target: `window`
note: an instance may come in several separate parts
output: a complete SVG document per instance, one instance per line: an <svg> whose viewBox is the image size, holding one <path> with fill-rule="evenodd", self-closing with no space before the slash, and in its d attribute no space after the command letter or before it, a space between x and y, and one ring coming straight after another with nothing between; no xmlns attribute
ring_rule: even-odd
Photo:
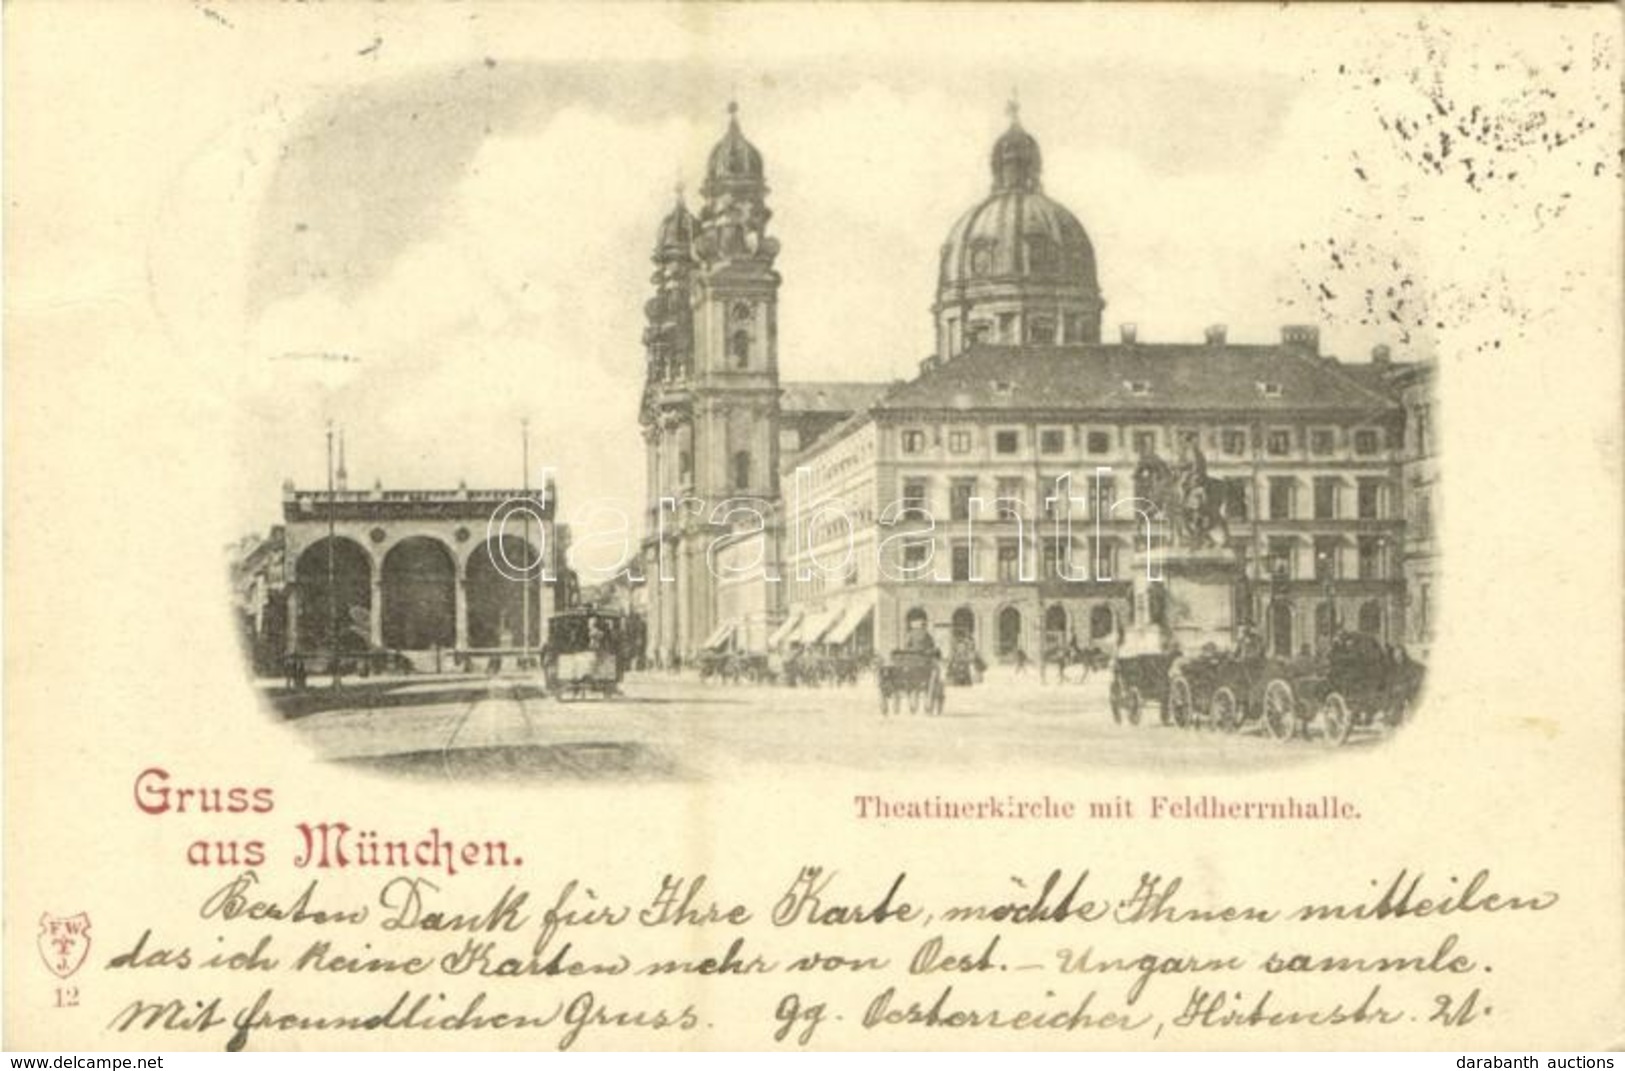
<svg viewBox="0 0 1625 1071"><path fill-rule="evenodd" d="M962 454L970 452L972 439L970 431L962 429L951 430L948 437L949 449L951 453Z"/></svg>
<svg viewBox="0 0 1625 1071"><path fill-rule="evenodd" d="M1314 544L1314 578L1318 581L1337 579L1338 549L1338 540L1334 537L1316 537Z"/></svg>
<svg viewBox="0 0 1625 1071"><path fill-rule="evenodd" d="M1425 540L1430 538L1432 525L1431 494L1427 491L1419 491L1414 498L1414 538Z"/></svg>
<svg viewBox="0 0 1625 1071"><path fill-rule="evenodd" d="M1221 432L1220 440L1221 452L1228 456L1241 456L1246 453L1247 445L1247 435L1245 429L1226 429Z"/></svg>
<svg viewBox="0 0 1625 1071"><path fill-rule="evenodd" d="M925 446L925 434L923 430L915 429L906 429L901 434L901 440L902 452L906 454L914 454L923 453Z"/></svg>
<svg viewBox="0 0 1625 1071"><path fill-rule="evenodd" d="M1019 477L999 477L996 483L996 497L999 501L997 516L1002 520L1016 519L1024 514L1024 481Z"/></svg>
<svg viewBox="0 0 1625 1071"><path fill-rule="evenodd" d="M1066 436L1064 429L1048 428L1041 430L1039 436L1040 453L1047 455L1056 455L1064 452Z"/></svg>
<svg viewBox="0 0 1625 1071"><path fill-rule="evenodd" d="M1137 457L1146 457L1155 453L1157 437L1155 431L1135 431L1132 440L1134 452Z"/></svg>
<svg viewBox="0 0 1625 1071"><path fill-rule="evenodd" d="M1354 452L1360 456L1371 456L1377 454L1380 448L1380 440L1378 432L1373 429L1362 429L1355 432L1354 437Z"/></svg>
<svg viewBox="0 0 1625 1071"><path fill-rule="evenodd" d="M901 519L927 519L927 485L925 479L908 479L903 482Z"/></svg>
<svg viewBox="0 0 1625 1071"><path fill-rule="evenodd" d="M1415 410L1414 418L1415 428L1415 451L1418 456L1428 456L1430 449L1430 405L1418 405Z"/></svg>
<svg viewBox="0 0 1625 1071"><path fill-rule="evenodd" d="M976 481L972 479L954 479L950 487L950 519L958 521L968 520L970 516L970 500L976 495Z"/></svg>
<svg viewBox="0 0 1625 1071"><path fill-rule="evenodd" d="M909 575L913 575L924 569L927 563L929 544L910 542L903 545L902 565Z"/></svg>
<svg viewBox="0 0 1625 1071"><path fill-rule="evenodd" d="M1078 343L1084 340L1084 322L1082 314L1067 314L1064 319L1065 339L1066 343Z"/></svg>
<svg viewBox="0 0 1625 1071"><path fill-rule="evenodd" d="M1093 556L1091 561L1092 575L1098 580L1109 580L1117 577L1117 565L1118 543L1108 540L1103 540L1096 543L1093 548Z"/></svg>
<svg viewBox="0 0 1625 1071"><path fill-rule="evenodd" d="M730 337L728 347L729 355L732 359L736 368L741 369L747 368L749 364L750 348L750 336L748 332L743 330L737 330Z"/></svg>
<svg viewBox="0 0 1625 1071"><path fill-rule="evenodd" d="M1383 544L1380 537L1364 536L1358 540L1358 577L1362 580L1376 580L1383 579L1383 559L1382 552Z"/></svg>
<svg viewBox="0 0 1625 1071"><path fill-rule="evenodd" d="M1310 431L1310 453L1319 456L1331 455L1334 451L1335 438L1333 429L1325 428L1317 428Z"/></svg>
<svg viewBox="0 0 1625 1071"><path fill-rule="evenodd" d="M1032 317L1028 322L1026 335L1028 342L1040 344L1053 343L1055 339L1056 329L1054 320L1046 317Z"/></svg>
<svg viewBox="0 0 1625 1071"><path fill-rule="evenodd" d="M1271 578L1289 580L1293 578L1295 570L1295 545L1292 539L1284 537L1273 537L1268 540L1266 562L1266 569Z"/></svg>
<svg viewBox="0 0 1625 1071"><path fill-rule="evenodd" d="M1271 429L1268 433L1266 441L1266 452L1272 456L1285 456L1291 453L1291 443L1292 437L1290 429Z"/></svg>
<svg viewBox="0 0 1625 1071"><path fill-rule="evenodd" d="M1007 343L1014 343L1018 341L1016 331L1017 315L1013 313L1000 313L998 319L999 341Z"/></svg>
<svg viewBox="0 0 1625 1071"><path fill-rule="evenodd" d="M1293 502L1296 480L1290 477L1271 477L1269 481L1269 520L1282 520L1291 519L1293 512Z"/></svg>
<svg viewBox="0 0 1625 1071"><path fill-rule="evenodd" d="M953 546L951 554L951 580L956 581L969 581L971 572L972 547L966 543Z"/></svg>
<svg viewBox="0 0 1625 1071"><path fill-rule="evenodd" d="M1325 520L1335 519L1337 515L1338 481L1336 477L1317 477L1314 481L1314 519Z"/></svg>
<svg viewBox="0 0 1625 1071"><path fill-rule="evenodd" d="M1149 381L1141 380L1126 380L1124 383L1124 388L1130 395L1142 396L1150 394L1151 388Z"/></svg>
<svg viewBox="0 0 1625 1071"><path fill-rule="evenodd" d="M1020 448L1020 436L1018 431L1012 430L1000 430L995 433L995 449L998 454L1016 454Z"/></svg>
<svg viewBox="0 0 1625 1071"><path fill-rule="evenodd" d="M686 450L680 452L678 457L680 478L686 479L690 476L692 469L692 463L691 454Z"/></svg>
<svg viewBox="0 0 1625 1071"><path fill-rule="evenodd" d="M736 489L748 489L751 485L751 457L749 451L739 451L734 456L734 485Z"/></svg>
<svg viewBox="0 0 1625 1071"><path fill-rule="evenodd" d="M1095 493L1096 509L1096 515L1102 517L1110 517L1113 504L1116 500L1116 485L1115 478L1108 476L1098 476L1091 481Z"/></svg>
<svg viewBox="0 0 1625 1071"><path fill-rule="evenodd" d="M1045 521L1054 521L1069 514L1072 505L1068 500L1068 478L1064 475L1047 475L1040 478L1040 486L1042 493L1041 507Z"/></svg>
<svg viewBox="0 0 1625 1071"><path fill-rule="evenodd" d="M1249 518L1249 496L1250 480L1245 477L1225 477L1226 493L1226 512L1229 519L1245 521Z"/></svg>
<svg viewBox="0 0 1625 1071"><path fill-rule="evenodd" d="M1383 614L1381 604L1374 600L1362 603L1358 615L1358 628L1360 632L1375 636L1381 636Z"/></svg>
<svg viewBox="0 0 1625 1071"><path fill-rule="evenodd" d="M1086 437L1086 447L1089 454L1100 455L1109 453L1111 448L1111 438L1108 432L1101 431L1089 431Z"/></svg>
<svg viewBox="0 0 1625 1071"><path fill-rule="evenodd" d="M1359 519L1366 520L1380 519L1381 511L1381 491L1382 481L1374 478L1361 478L1357 485L1357 514Z"/></svg>
<svg viewBox="0 0 1625 1071"><path fill-rule="evenodd" d="M1020 544L1013 540L1001 540L998 547L998 578L1000 582L1013 583L1021 581L1020 568Z"/></svg>
<svg viewBox="0 0 1625 1071"><path fill-rule="evenodd" d="M992 337L993 325L991 321L978 319L971 322L969 330L969 343L974 344L986 343Z"/></svg>
<svg viewBox="0 0 1625 1071"><path fill-rule="evenodd" d="M1257 392L1261 397L1273 399L1280 398L1284 392L1282 386L1279 382L1261 381L1256 383Z"/></svg>

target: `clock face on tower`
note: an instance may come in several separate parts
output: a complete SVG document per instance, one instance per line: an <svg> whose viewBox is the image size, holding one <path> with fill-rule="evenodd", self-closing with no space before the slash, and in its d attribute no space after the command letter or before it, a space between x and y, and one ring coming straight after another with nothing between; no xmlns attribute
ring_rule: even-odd
<svg viewBox="0 0 1625 1071"><path fill-rule="evenodd" d="M735 323L748 322L753 318L754 311L750 301L737 301L732 304L730 311L731 318Z"/></svg>

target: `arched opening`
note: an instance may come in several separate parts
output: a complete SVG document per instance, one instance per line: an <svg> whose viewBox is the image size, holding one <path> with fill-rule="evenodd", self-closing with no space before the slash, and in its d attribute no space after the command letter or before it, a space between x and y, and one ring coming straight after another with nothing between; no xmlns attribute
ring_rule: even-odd
<svg viewBox="0 0 1625 1071"><path fill-rule="evenodd" d="M1284 658L1293 656L1293 624L1290 604L1283 601L1276 601L1271 604L1269 610L1269 630L1272 654Z"/></svg>
<svg viewBox="0 0 1625 1071"><path fill-rule="evenodd" d="M1329 643L1336 629L1336 609L1334 604L1328 600L1316 604L1314 618L1317 649L1322 649Z"/></svg>
<svg viewBox="0 0 1625 1071"><path fill-rule="evenodd" d="M366 650L370 640L371 560L359 544L346 538L337 537L331 540L324 538L305 550L298 559L296 570L299 598L296 645L299 650L332 649L335 625L339 650ZM329 547L332 551L330 585Z"/></svg>
<svg viewBox="0 0 1625 1071"><path fill-rule="evenodd" d="M1090 636L1092 640L1104 639L1112 635L1115 630L1115 617L1110 606L1103 604L1099 604L1092 609L1090 615Z"/></svg>
<svg viewBox="0 0 1625 1071"><path fill-rule="evenodd" d="M383 640L387 647L406 650L423 650L454 645L456 641L455 612L456 577L454 560L448 548L437 540L427 537L413 537L400 542L385 555L382 570L382 590Z"/></svg>
<svg viewBox="0 0 1625 1071"><path fill-rule="evenodd" d="M974 611L968 606L962 606L954 611L951 621L952 630L955 640L969 640L974 641L976 633L976 620Z"/></svg>
<svg viewBox="0 0 1625 1071"><path fill-rule="evenodd" d="M1383 620L1383 612L1381 604L1374 599L1361 604L1358 615L1358 627L1360 632L1375 636L1380 636L1382 632Z"/></svg>
<svg viewBox="0 0 1625 1071"><path fill-rule="evenodd" d="M927 612L922 607L914 607L906 614L905 621L906 627L911 630L917 627L928 627L929 619Z"/></svg>
<svg viewBox="0 0 1625 1071"><path fill-rule="evenodd" d="M1150 623L1157 626L1167 626L1167 594L1166 585L1159 583L1149 584L1147 591L1147 611Z"/></svg>
<svg viewBox="0 0 1625 1071"><path fill-rule="evenodd" d="M1049 606L1046 611L1044 621L1044 626L1046 634L1059 636L1064 641L1069 630L1068 616L1064 606L1057 603Z"/></svg>
<svg viewBox="0 0 1625 1071"><path fill-rule="evenodd" d="M750 346L750 336L748 332L743 330L737 330L730 336L728 348L729 355L737 369L745 369L749 366Z"/></svg>
<svg viewBox="0 0 1625 1071"><path fill-rule="evenodd" d="M475 549L469 557L466 571L467 627L469 647L477 648L535 646L539 644L541 629L538 592L537 551L520 536L506 535L499 541L494 537Z"/></svg>
<svg viewBox="0 0 1625 1071"><path fill-rule="evenodd" d="M1021 648L1022 618L1020 611L1014 605L1002 609L998 618L998 653L1002 656L1012 655Z"/></svg>
<svg viewBox="0 0 1625 1071"><path fill-rule="evenodd" d="M751 456L749 452L741 450L735 453L733 460L733 469L734 485L736 489L748 489L751 485Z"/></svg>

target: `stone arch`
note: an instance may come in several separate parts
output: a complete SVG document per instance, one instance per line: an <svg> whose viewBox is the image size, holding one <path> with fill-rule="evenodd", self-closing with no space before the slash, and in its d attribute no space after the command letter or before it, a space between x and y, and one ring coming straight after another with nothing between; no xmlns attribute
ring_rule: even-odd
<svg viewBox="0 0 1625 1071"><path fill-rule="evenodd" d="M1008 605L1000 609L997 620L997 653L1002 656L1010 656L1023 648L1023 623L1021 611L1013 605Z"/></svg>
<svg viewBox="0 0 1625 1071"><path fill-rule="evenodd" d="M407 650L424 650L436 647L452 647L456 642L456 588L458 580L457 560L450 547L439 539L431 536L417 535L398 540L385 554L381 567L382 637L386 647Z"/></svg>
<svg viewBox="0 0 1625 1071"><path fill-rule="evenodd" d="M954 611L951 620L951 629L955 639L965 639L975 642L977 627L975 611L969 606L964 604Z"/></svg>
<svg viewBox="0 0 1625 1071"><path fill-rule="evenodd" d="M369 646L372 574L374 566L371 556L360 543L344 535L331 538L324 537L308 547L298 557L295 573L299 596L296 644L300 650L332 649L335 623L339 650L364 650ZM329 546L332 550L331 572L333 583L329 586Z"/></svg>
<svg viewBox="0 0 1625 1071"><path fill-rule="evenodd" d="M467 615L467 645L474 648L539 646L542 628L539 577L540 551L517 534L491 537L475 546L468 556L464 568Z"/></svg>
<svg viewBox="0 0 1625 1071"><path fill-rule="evenodd" d="M1116 631L1116 618L1110 604L1101 603L1094 606L1090 612L1089 623L1089 633L1091 640L1100 640L1112 636Z"/></svg>

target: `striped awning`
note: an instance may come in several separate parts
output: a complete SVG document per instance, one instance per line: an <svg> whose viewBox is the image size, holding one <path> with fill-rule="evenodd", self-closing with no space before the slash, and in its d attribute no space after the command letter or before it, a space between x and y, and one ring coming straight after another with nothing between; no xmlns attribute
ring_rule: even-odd
<svg viewBox="0 0 1625 1071"><path fill-rule="evenodd" d="M846 606L840 619L830 630L825 638L826 642L833 644L844 644L873 612L874 607L872 602L862 601L854 601Z"/></svg>
<svg viewBox="0 0 1625 1071"><path fill-rule="evenodd" d="M819 642L824 639L825 635L840 617L842 610L839 605L828 610L809 616L798 633L797 639L804 644L811 644Z"/></svg>
<svg viewBox="0 0 1625 1071"><path fill-rule="evenodd" d="M701 647L707 650L716 650L726 645L738 626L738 621L730 620L725 622L716 629Z"/></svg>
<svg viewBox="0 0 1625 1071"><path fill-rule="evenodd" d="M767 646L771 649L776 648L789 639L792 633L805 617L804 607L797 607L792 609L786 620L777 627L768 637Z"/></svg>

